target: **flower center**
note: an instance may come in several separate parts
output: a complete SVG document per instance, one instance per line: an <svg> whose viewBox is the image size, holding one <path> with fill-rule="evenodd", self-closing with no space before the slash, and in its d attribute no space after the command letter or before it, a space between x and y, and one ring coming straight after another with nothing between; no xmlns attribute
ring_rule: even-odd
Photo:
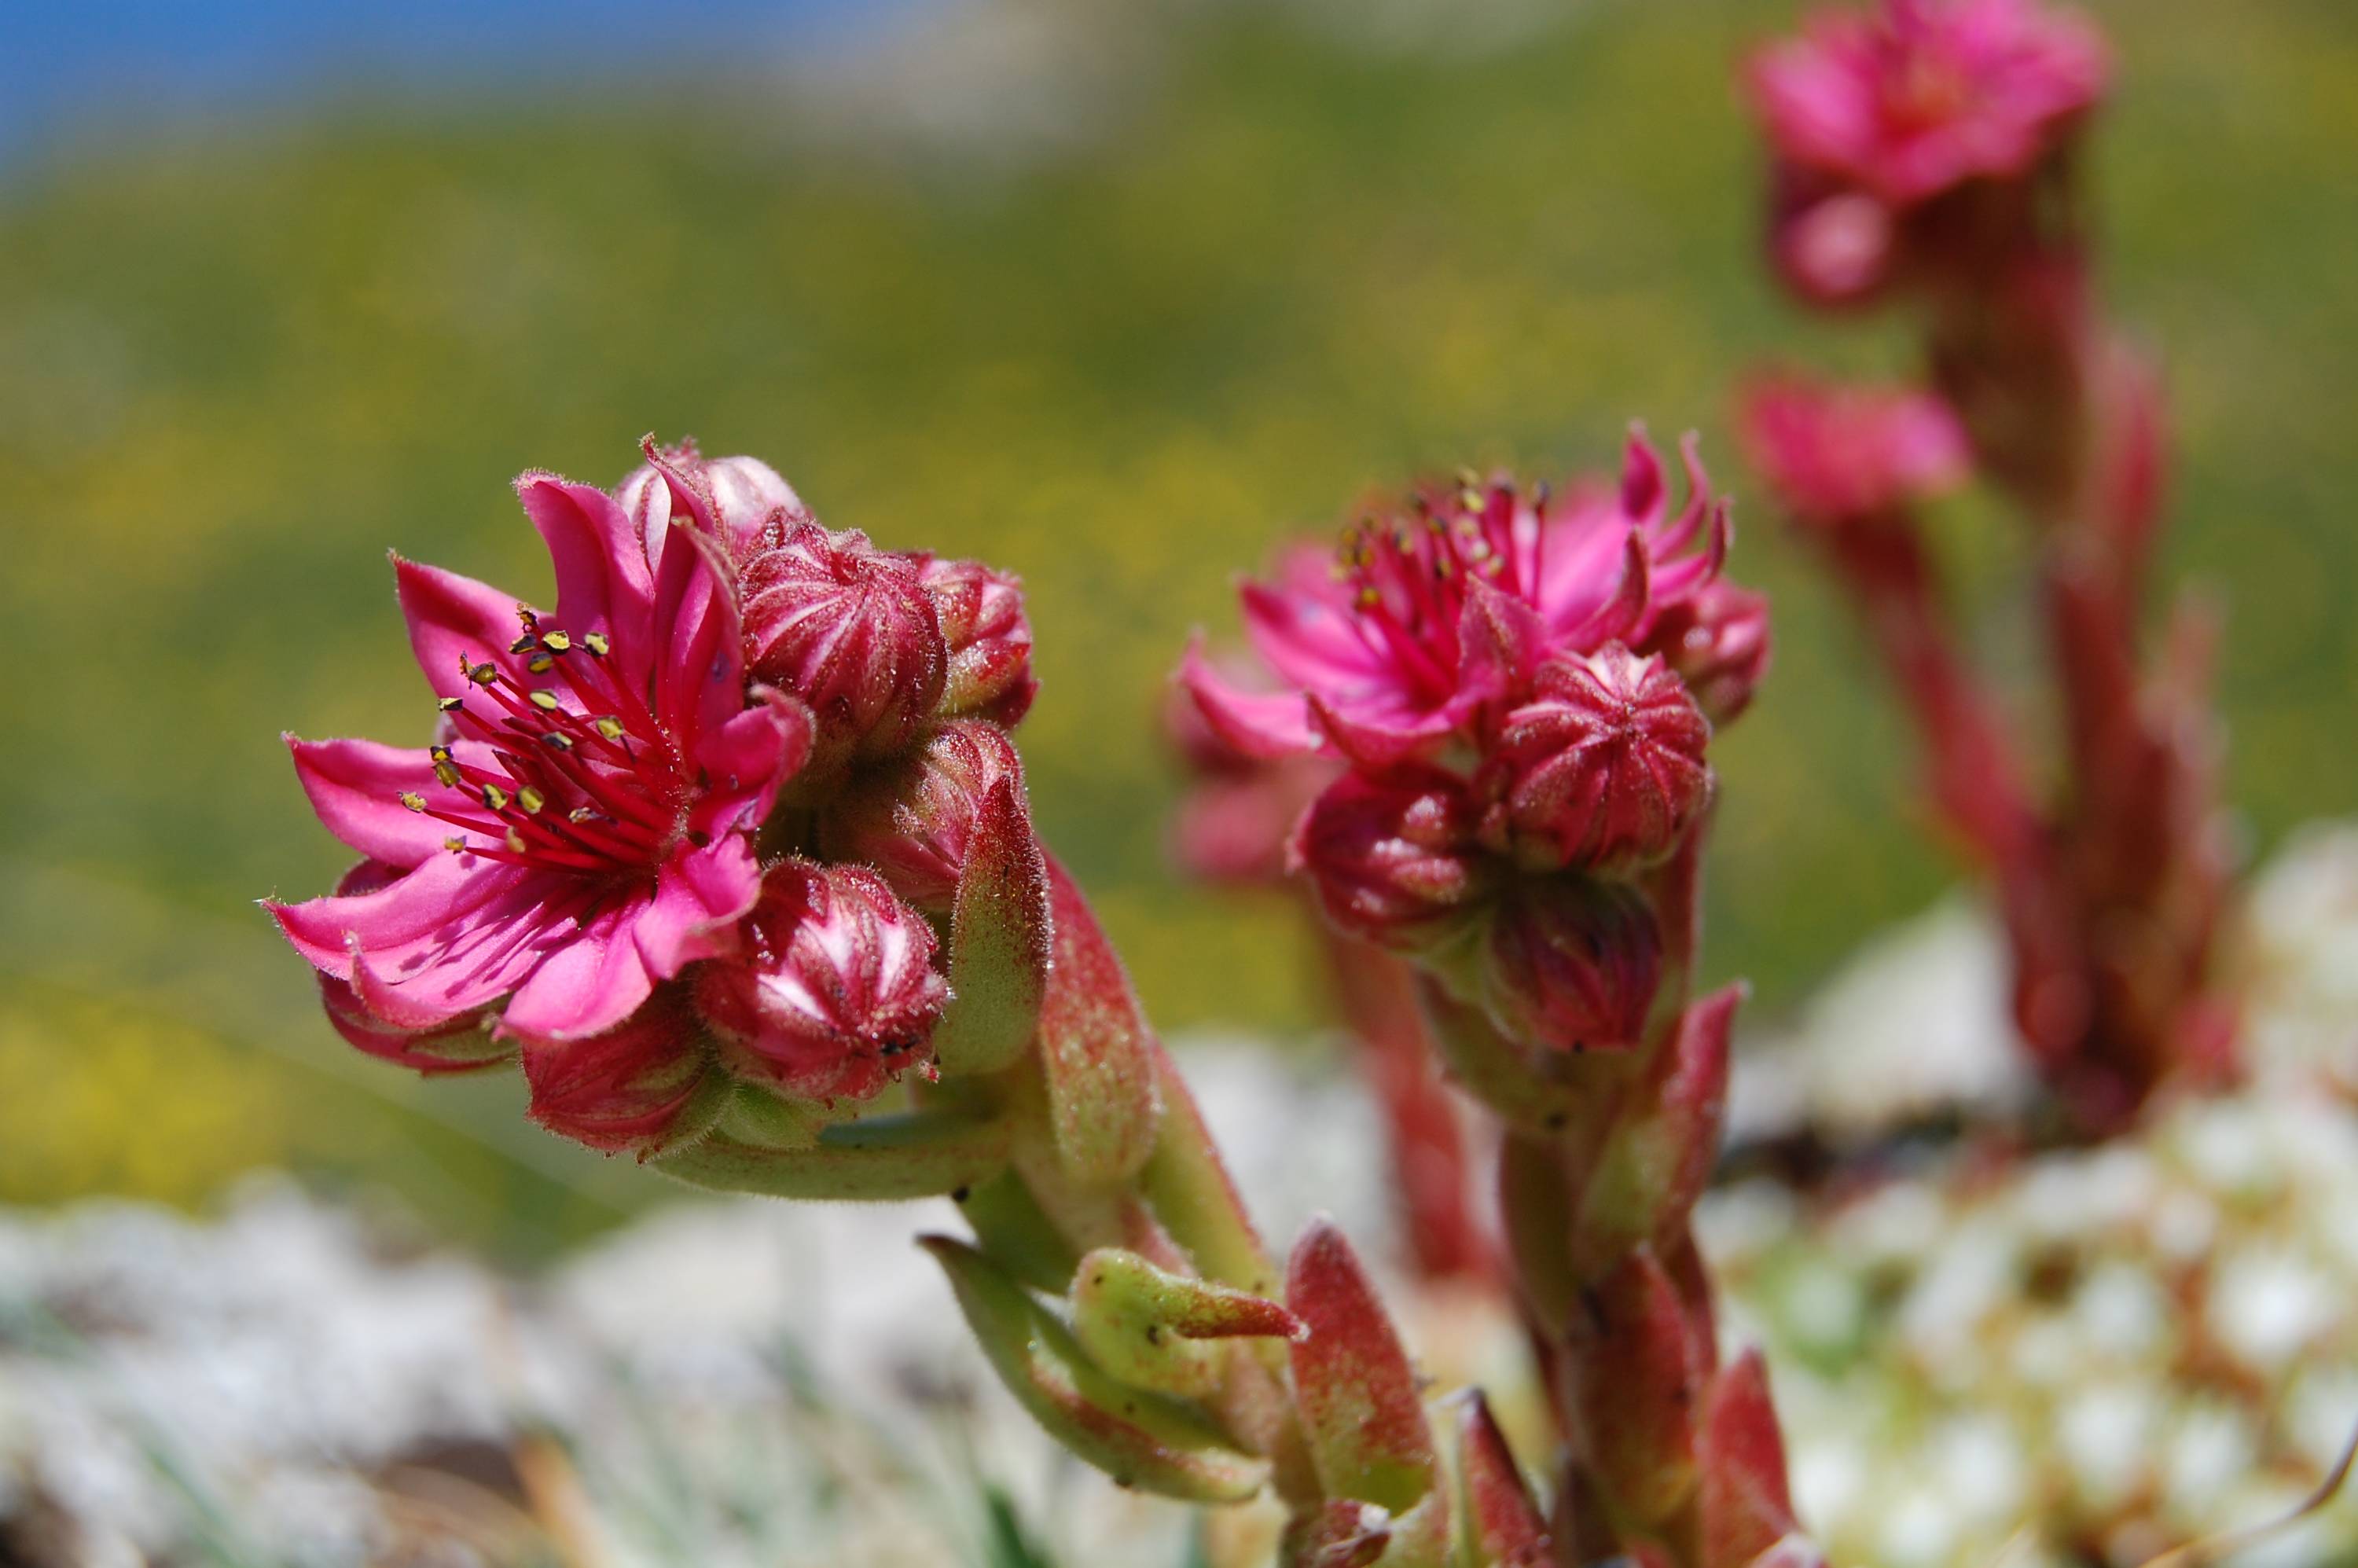
<svg viewBox="0 0 2358 1568"><path fill-rule="evenodd" d="M1453 495L1437 499L1421 492L1412 498L1415 518L1365 518L1345 531L1333 569L1336 580L1351 588L1355 627L1371 647L1392 655L1426 696L1438 698L1453 691L1460 658L1458 627L1470 578L1478 576L1501 590L1535 603L1540 582L1549 492L1544 483L1535 488L1531 507L1520 506L1517 491L1506 483L1479 487L1468 475Z"/></svg>
<svg viewBox="0 0 2358 1568"><path fill-rule="evenodd" d="M493 766L462 761L449 744L431 748L438 795L404 794L401 804L462 830L444 841L449 851L595 878L650 876L680 835L696 783L676 743L615 668L607 635L544 628L533 611L518 606L523 633L507 649L508 660L461 661L461 672L484 702L460 697L438 699L456 738L481 744Z"/></svg>

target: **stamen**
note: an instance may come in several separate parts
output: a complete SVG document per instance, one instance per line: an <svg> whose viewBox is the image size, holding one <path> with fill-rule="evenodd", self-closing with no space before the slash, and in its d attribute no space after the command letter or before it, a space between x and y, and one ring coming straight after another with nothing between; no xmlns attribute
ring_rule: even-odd
<svg viewBox="0 0 2358 1568"><path fill-rule="evenodd" d="M498 785L486 783L481 787L481 798L486 808L495 813L504 809L511 798L508 793Z"/></svg>
<svg viewBox="0 0 2358 1568"><path fill-rule="evenodd" d="M448 697L438 699L437 706L439 711L446 713L453 712L465 706L464 697Z"/></svg>
<svg viewBox="0 0 2358 1568"><path fill-rule="evenodd" d="M560 706L560 701L555 691L545 688L535 688L527 694L529 702L545 711L556 711Z"/></svg>
<svg viewBox="0 0 2358 1568"><path fill-rule="evenodd" d="M495 665L488 661L465 667L466 678L477 685L489 687L496 681L498 675Z"/></svg>
<svg viewBox="0 0 2358 1568"><path fill-rule="evenodd" d="M415 792L403 792L398 797L400 804L412 812L424 813L427 803L422 795Z"/></svg>
<svg viewBox="0 0 2358 1568"><path fill-rule="evenodd" d="M572 645L569 634L562 630L552 630L540 637L541 645L552 654L561 654L568 651Z"/></svg>
<svg viewBox="0 0 2358 1568"><path fill-rule="evenodd" d="M546 796L537 787L527 784L519 789L515 796L518 806L528 815L538 814L546 806Z"/></svg>
<svg viewBox="0 0 2358 1568"><path fill-rule="evenodd" d="M535 654L526 664L526 667L529 672L537 675L546 673L555 666L556 660L552 654L543 652Z"/></svg>
<svg viewBox="0 0 2358 1568"><path fill-rule="evenodd" d="M582 639L583 645L594 657L602 658L610 652L610 643L605 633L593 632L584 635Z"/></svg>

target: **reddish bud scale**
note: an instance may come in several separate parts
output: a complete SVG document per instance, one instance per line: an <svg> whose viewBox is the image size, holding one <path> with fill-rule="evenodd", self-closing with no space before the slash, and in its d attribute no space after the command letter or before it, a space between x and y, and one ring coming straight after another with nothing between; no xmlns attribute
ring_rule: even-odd
<svg viewBox="0 0 2358 1568"><path fill-rule="evenodd" d="M1420 768L1382 779L1349 773L1319 795L1295 832L1289 857L1293 868L1308 874L1321 907L1337 928L1396 952L1416 954L1444 945L1464 928L1464 913L1486 889L1486 878L1475 838L1475 809L1464 785L1454 774Z"/></svg>
<svg viewBox="0 0 2358 1568"><path fill-rule="evenodd" d="M1018 579L971 560L929 560L919 575L931 598L948 654L948 668L941 705L945 714L974 716L1011 730L1028 711L1038 688L1032 668L1033 639Z"/></svg>
<svg viewBox="0 0 2358 1568"><path fill-rule="evenodd" d="M1554 870L1571 866L1607 874L1635 870L1666 857L1709 795L1709 776L1704 759L1711 728L1683 686L1659 657L1640 657L1617 643L1592 655L1552 658L1536 673L1534 698L1509 713L1477 777L1477 790L1490 804L1484 821L1485 838L1534 870Z"/></svg>
<svg viewBox="0 0 2358 1568"><path fill-rule="evenodd" d="M552 1131L602 1151L636 1152L643 1158L702 1134L719 1114L729 1087L714 1059L710 1039L688 1004L685 981L660 989L622 1024L601 1035L563 1043L526 1043L522 1054L533 1119Z"/></svg>
<svg viewBox="0 0 2358 1568"><path fill-rule="evenodd" d="M804 1099L869 1098L897 1073L921 1062L946 998L946 985L931 966L936 943L931 929L874 871L788 860L765 874L761 902L746 923L750 950L739 960L707 965L698 977L697 1003L723 1038L733 1069Z"/></svg>
<svg viewBox="0 0 2358 1568"><path fill-rule="evenodd" d="M1639 1043L1662 978L1661 937L1653 914L1637 892L1619 884L1561 874L1518 880L1491 911L1484 945L1476 961L1474 982L1480 1002L1509 1039L1569 1052L1629 1049Z"/></svg>
<svg viewBox="0 0 2358 1568"><path fill-rule="evenodd" d="M748 661L755 676L792 692L811 708L818 721L817 753L823 762L893 754L911 744L943 697L949 658L933 602L913 558L878 550L860 532L835 533L812 522L777 518L741 561L741 592Z"/></svg>
<svg viewBox="0 0 2358 1568"><path fill-rule="evenodd" d="M942 725L910 752L856 773L820 816L819 844L829 860L868 864L877 870L902 897L928 913L946 913L955 900L981 802L1001 779L1022 780L1021 762L1013 745L1001 728L968 719Z"/></svg>
<svg viewBox="0 0 2358 1568"><path fill-rule="evenodd" d="M1705 585L1692 598L1667 609L1638 651L1660 656L1686 686L1702 711L1714 727L1726 724L1745 710L1768 670L1771 653L1768 602L1766 596L1718 579Z"/></svg>

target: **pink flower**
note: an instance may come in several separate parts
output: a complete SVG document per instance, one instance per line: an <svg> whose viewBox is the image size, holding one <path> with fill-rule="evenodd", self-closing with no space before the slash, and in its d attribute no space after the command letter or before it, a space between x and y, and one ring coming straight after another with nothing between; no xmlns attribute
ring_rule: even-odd
<svg viewBox="0 0 2358 1568"><path fill-rule="evenodd" d="M1004 778L1022 785L1021 758L1003 730L988 722L968 719L941 726L915 751L872 769L860 770L822 813L819 824L819 845L830 860L863 863L880 871L896 892L922 910L946 914L955 900L976 817L992 786Z"/></svg>
<svg viewBox="0 0 2358 1568"><path fill-rule="evenodd" d="M1193 648L1180 675L1214 731L1238 750L1261 758L1322 752L1372 768L1436 755L1455 734L1472 735L1485 714L1520 698L1541 659L1557 653L1589 653L1609 642L1640 643L1664 613L1717 578L1729 537L1725 503L1712 503L1692 439L1682 444L1691 491L1684 507L1673 513L1659 457L1641 434L1633 434L1618 494L1588 488L1562 502L1503 481L1412 495L1407 514L1368 518L1350 530L1336 559L1298 549L1282 559L1276 581L1241 589L1249 637L1285 689L1258 693L1228 683Z"/></svg>
<svg viewBox="0 0 2358 1568"><path fill-rule="evenodd" d="M498 1033L541 1044L608 1036L686 965L729 951L761 885L752 837L811 746L811 719L797 702L746 682L735 596L719 547L698 530L642 531L606 492L543 474L525 474L517 491L550 550L558 588L557 612L546 617L475 580L396 558L397 587L414 652L442 711L442 741L413 750L363 741L290 741L298 777L325 826L381 869L334 896L268 907L297 950L350 993L332 1005L392 1037L432 1037L499 1009Z"/></svg>
<svg viewBox="0 0 2358 1568"><path fill-rule="evenodd" d="M1855 189L1900 212L1971 179L2023 177L2059 146L2074 122L2102 97L2109 70L2106 52L2095 31L2076 17L2040 10L2028 0L1887 0L1874 15L1825 14L1812 21L1802 37L1772 45L1751 61L1749 92L1779 161L1833 190Z"/></svg>
<svg viewBox="0 0 2358 1568"><path fill-rule="evenodd" d="M1298 825L1288 856L1293 870L1307 874L1323 912L1336 928L1395 952L1417 956L1444 946L1466 929L1466 914L1489 890L1484 858L1475 838L1476 814L1462 780L1438 769L1407 768L1381 779L1348 773L1320 794Z"/></svg>
<svg viewBox="0 0 2358 1568"><path fill-rule="evenodd" d="M950 663L940 707L945 715L972 715L1011 730L1028 711L1038 688L1031 665L1033 636L1024 613L1020 581L973 560L925 560L919 576L932 598Z"/></svg>
<svg viewBox="0 0 2358 1568"><path fill-rule="evenodd" d="M1563 655L1541 665L1533 699L1509 713L1476 784L1490 803L1484 823L1484 837L1530 869L1552 871L1568 866L1602 872L1626 872L1660 860L1675 847L1709 795L1710 778L1704 756L1711 728L1683 686L1659 657L1642 657L1613 643L1593 655Z"/></svg>
<svg viewBox="0 0 2358 1568"><path fill-rule="evenodd" d="M737 960L706 966L698 978L698 1004L726 1043L737 1071L804 1099L867 1098L904 1068L920 1061L947 997L946 985L932 966L936 943L931 928L871 870L790 860L773 868L765 878L763 897L749 923L750 950Z"/></svg>
<svg viewBox="0 0 2358 1568"><path fill-rule="evenodd" d="M1788 376L1759 383L1745 397L1740 425L1747 455L1786 507L1804 522L1829 524L1881 516L1912 501L1929 498L1952 489L1967 477L1972 458L1965 430L1945 403L1934 395L1901 388L1839 386Z"/></svg>
<svg viewBox="0 0 2358 1568"><path fill-rule="evenodd" d="M919 557L877 549L862 532L834 532L810 521L773 513L757 541L740 557L746 657L754 676L793 693L809 707L818 720L816 751L820 766L830 771L848 759L892 755L912 745L941 700L948 674L949 654Z"/></svg>
<svg viewBox="0 0 2358 1568"><path fill-rule="evenodd" d="M1561 875L1518 880L1496 904L1472 982L1480 1001L1507 1037L1567 1052L1628 1049L1639 1043L1661 979L1662 957L1659 925L1641 894L1626 884Z"/></svg>

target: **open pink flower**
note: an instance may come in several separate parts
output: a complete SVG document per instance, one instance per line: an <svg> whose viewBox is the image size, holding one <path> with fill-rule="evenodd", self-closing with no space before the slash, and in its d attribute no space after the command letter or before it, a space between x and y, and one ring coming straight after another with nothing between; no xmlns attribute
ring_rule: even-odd
<svg viewBox="0 0 2358 1568"><path fill-rule="evenodd" d="M1691 598L1717 578L1730 535L1725 503L1713 503L1692 438L1682 444L1691 492L1683 507L1673 512L1660 456L1640 433L1633 433L1618 492L1590 487L1562 500L1503 481L1415 493L1405 514L1366 519L1350 530L1337 557L1300 548L1282 558L1276 580L1241 589L1248 635L1282 687L1260 693L1229 683L1194 647L1179 677L1221 740L1251 756L1271 757L1322 752L1372 768L1433 755L1497 705L1519 699L1541 660L1557 652L1587 653L1613 641L1639 645L1667 609Z"/></svg>
<svg viewBox="0 0 2358 1568"><path fill-rule="evenodd" d="M1741 425L1747 453L1784 504L1804 522L1834 523L1881 515L1909 502L1932 497L1953 488L1966 479L1972 459L1966 432L1946 403L1931 394L1897 387L1839 386L1787 375L1758 384L1745 395Z"/></svg>
<svg viewBox="0 0 2358 1568"><path fill-rule="evenodd" d="M1822 14L1801 37L1771 46L1751 61L1749 92L1780 164L1833 191L1858 190L1898 212L1972 178L2021 177L2055 148L2073 120L2093 106L2104 92L2108 70L2106 51L2093 29L2074 17L2041 10L2029 0L1886 0L1873 15Z"/></svg>
<svg viewBox="0 0 2358 1568"><path fill-rule="evenodd" d="M730 950L761 888L752 837L811 746L811 717L797 701L746 681L735 593L719 545L699 527L645 528L603 491L531 472L518 481L519 497L551 553L558 589L555 614L542 616L481 582L396 558L397 587L414 652L442 711L442 741L417 750L353 740L290 742L299 779L325 826L384 871L359 888L299 904L266 904L291 942L391 1039L441 1033L502 1006L497 1032L539 1044L608 1036L687 964Z"/></svg>

